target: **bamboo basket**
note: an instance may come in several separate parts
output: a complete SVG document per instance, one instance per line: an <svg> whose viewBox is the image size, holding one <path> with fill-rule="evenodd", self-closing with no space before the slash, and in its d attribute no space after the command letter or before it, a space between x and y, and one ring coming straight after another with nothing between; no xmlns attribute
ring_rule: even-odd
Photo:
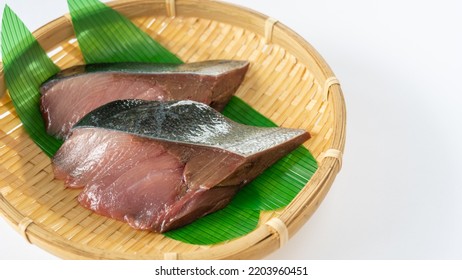
<svg viewBox="0 0 462 280"><path fill-rule="evenodd" d="M307 129L313 137L304 144L316 158L319 168L309 182L298 195L287 207L274 211L263 212L257 228L246 236L226 242L209 246L190 245L176 241L155 233L133 230L126 224L94 214L80 206L76 199L79 190L65 189L62 182L54 179L50 160L32 141L24 130L5 89L3 70L0 63L0 95L4 95L0 100L0 213L28 242L33 243L59 257L71 259L253 259L260 258L276 250L286 242L312 215L327 193L341 167L341 158L344 147L346 115L343 95L337 80L327 64L312 46L280 22L254 11L217 1L191 0L136 0L110 2L109 6L120 12L182 59L189 62L210 59L247 59L252 64L243 83L236 94L255 109L281 126ZM34 32L35 37L59 67L65 68L84 62L75 39L69 15L64 15Z"/></svg>

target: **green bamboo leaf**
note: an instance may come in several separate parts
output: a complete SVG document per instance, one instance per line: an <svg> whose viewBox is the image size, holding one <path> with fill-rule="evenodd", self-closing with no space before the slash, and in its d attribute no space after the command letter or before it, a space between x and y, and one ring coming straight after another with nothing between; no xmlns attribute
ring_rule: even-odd
<svg viewBox="0 0 462 280"><path fill-rule="evenodd" d="M59 148L62 142L47 134L45 130L45 125L39 108L40 100L40 94L39 89L41 84L51 76L60 70L54 64L24 24L8 6L5 6L3 14L1 39L2 45L2 58L4 66L6 84L10 94L12 101L25 129L29 134L35 143L49 156L53 155Z"/></svg>
<svg viewBox="0 0 462 280"><path fill-rule="evenodd" d="M259 211L240 208L231 206L227 206L226 208L206 216L197 220L193 223L178 229L170 231L163 234L173 239L187 243L193 244L204 245L214 244L242 236L250 232L256 228L259 220Z"/></svg>
<svg viewBox="0 0 462 280"><path fill-rule="evenodd" d="M223 109L222 114L231 119L235 121L243 124L264 127L276 127L277 125L269 119L264 116L250 106L241 99L235 96L234 95L225 108Z"/></svg>
<svg viewBox="0 0 462 280"><path fill-rule="evenodd" d="M109 7L97 0L68 0L68 4L75 32L77 36L78 42L86 63L113 62L143 62L166 63L182 63L182 61L147 34L141 30L128 19Z"/></svg>

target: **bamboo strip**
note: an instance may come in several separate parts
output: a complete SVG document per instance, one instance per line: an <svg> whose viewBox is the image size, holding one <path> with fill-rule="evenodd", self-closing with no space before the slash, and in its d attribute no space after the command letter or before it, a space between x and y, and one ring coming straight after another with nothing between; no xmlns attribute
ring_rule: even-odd
<svg viewBox="0 0 462 280"><path fill-rule="evenodd" d="M27 234L27 229L33 222L32 220L26 217L20 221L18 226L19 230L23 236L27 241L27 242L31 243Z"/></svg>
<svg viewBox="0 0 462 280"><path fill-rule="evenodd" d="M166 12L168 17L175 17L176 15L176 5L175 0L166 0L166 8L167 12Z"/></svg>
<svg viewBox="0 0 462 280"><path fill-rule="evenodd" d="M279 21L273 18L268 18L265 23L264 33L265 41L268 44L272 42L273 33L274 25Z"/></svg>
<svg viewBox="0 0 462 280"><path fill-rule="evenodd" d="M322 159L323 159L327 157L332 157L338 160L339 162L339 170L341 169L342 165L342 160L343 154L340 150L334 149L329 149L322 154Z"/></svg>
<svg viewBox="0 0 462 280"><path fill-rule="evenodd" d="M323 89L323 101L327 101L328 97L329 90L332 85L336 84L340 84L340 83L336 77L330 77L325 81Z"/></svg>
<svg viewBox="0 0 462 280"><path fill-rule="evenodd" d="M265 224L274 230L278 234L279 242L279 247L282 247L288 242L289 238L289 233L287 227L283 221L278 218L274 218L265 223Z"/></svg>

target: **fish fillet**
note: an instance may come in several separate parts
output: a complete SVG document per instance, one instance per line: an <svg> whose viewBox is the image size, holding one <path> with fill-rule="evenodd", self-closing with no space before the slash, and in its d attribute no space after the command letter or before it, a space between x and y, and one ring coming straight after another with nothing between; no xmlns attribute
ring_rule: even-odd
<svg viewBox="0 0 462 280"><path fill-rule="evenodd" d="M100 106L116 100L125 99L164 100L182 100L187 99L205 103L218 110L222 110L243 80L249 65L247 61L227 60L212 60L178 65L164 64L128 63L97 64L77 66L64 70L51 78L41 86L41 110L46 126L47 132L59 138L65 139L73 125L79 121L83 116Z"/></svg>
<svg viewBox="0 0 462 280"><path fill-rule="evenodd" d="M201 103L190 101L165 102L136 100L124 100L110 103L88 114L74 127L70 136L53 158L55 177L62 180L70 187L84 187L78 199L83 206L105 216L124 221L136 229L164 232L187 224L203 216L225 207L240 188L252 180L276 161L300 145L310 137L306 131L297 129L252 127L236 123L226 118L208 106Z"/></svg>

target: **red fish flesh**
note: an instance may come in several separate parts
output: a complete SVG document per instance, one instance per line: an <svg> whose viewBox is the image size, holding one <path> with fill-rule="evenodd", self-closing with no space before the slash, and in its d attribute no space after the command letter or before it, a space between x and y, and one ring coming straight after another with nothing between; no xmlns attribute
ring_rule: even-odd
<svg viewBox="0 0 462 280"><path fill-rule="evenodd" d="M222 110L242 82L249 65L247 61L225 60L212 60L208 61L176 65L170 64L120 63L84 65L74 67L64 70L44 83L41 88L41 112L46 124L47 132L59 138L65 139L73 125L79 121L84 115L101 106L112 101L123 99L166 100L193 100L207 104L218 110Z"/></svg>
<svg viewBox="0 0 462 280"><path fill-rule="evenodd" d="M276 161L297 147L311 136L303 130L280 128L264 128L241 125L226 118L206 105L193 101L164 102L133 100L113 102L102 107L85 116L73 129L70 136L53 158L55 177L64 180L68 187L84 187L79 197L80 203L85 207L105 216L124 221L134 228L159 232L164 232L185 225L205 215L225 207L240 188L252 180Z"/></svg>

